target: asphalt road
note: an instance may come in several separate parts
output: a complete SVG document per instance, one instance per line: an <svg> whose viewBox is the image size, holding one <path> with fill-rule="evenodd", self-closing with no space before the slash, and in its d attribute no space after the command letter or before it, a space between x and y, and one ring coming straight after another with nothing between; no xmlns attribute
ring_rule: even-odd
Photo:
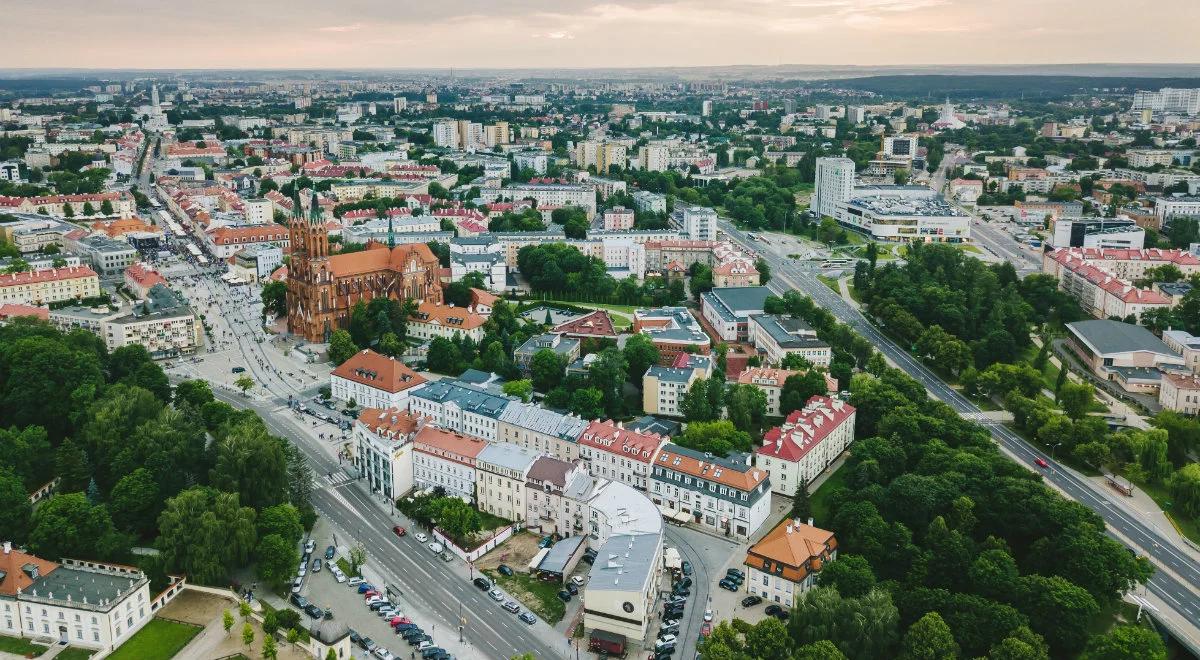
<svg viewBox="0 0 1200 660"><path fill-rule="evenodd" d="M1032 470L1036 457L1045 460L1051 467L1040 472L1046 481L1099 514L1111 530L1115 530L1136 550L1150 558L1156 565L1169 571L1157 570L1146 587L1173 607L1184 621L1200 622L1200 598L1194 590L1200 586L1200 570L1196 563L1157 530L1114 502L1110 497L1068 470L1060 469L1050 455L1025 441L1005 426L984 421L985 426L999 446ZM983 421L980 409L883 334L859 312L812 275L791 264L789 260L767 250L763 250L729 222L722 220L720 229L740 244L761 253L771 266L773 277L769 286L779 294L792 289L801 291L870 341L877 349L925 387L934 397L946 403L962 415Z"/></svg>
<svg viewBox="0 0 1200 660"><path fill-rule="evenodd" d="M411 602L416 601L427 614L441 620L438 635L455 634L460 608L467 620L464 637L483 657L504 658L531 651L540 659L567 657L566 640L542 620L531 627L502 611L483 592L473 587L461 561L445 563L411 537L397 538L391 531L393 524L410 525L397 513L394 519L367 490L364 484L348 477L337 460L303 427L309 420L297 420L286 404L288 395L310 396L317 384L299 385L272 366L276 360L255 339L263 335L257 324L258 301L241 301L230 298L221 285L207 284L222 302L221 320L229 325L248 371L269 394L265 400L213 388L218 398L239 408L254 409L273 433L290 440L305 453L316 477L312 499L315 508L328 521L365 545L370 559L368 565L380 572ZM209 323L215 323L217 314L208 315Z"/></svg>

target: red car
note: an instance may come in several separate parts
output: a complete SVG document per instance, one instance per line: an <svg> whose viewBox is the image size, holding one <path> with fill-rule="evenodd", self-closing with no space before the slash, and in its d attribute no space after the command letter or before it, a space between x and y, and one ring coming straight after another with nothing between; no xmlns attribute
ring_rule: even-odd
<svg viewBox="0 0 1200 660"><path fill-rule="evenodd" d="M1044 468L1049 468L1048 462L1038 456L1036 459L1035 457L1035 462L1039 467Z"/></svg>
<svg viewBox="0 0 1200 660"><path fill-rule="evenodd" d="M363 593L364 600L370 599L371 597L380 595L378 591L373 590L369 590Z"/></svg>
<svg viewBox="0 0 1200 660"><path fill-rule="evenodd" d="M408 624L413 622L407 617L395 616L397 617L392 617L389 621L389 625L394 626L402 624Z"/></svg>
<svg viewBox="0 0 1200 660"><path fill-rule="evenodd" d="M401 526L393 526L392 530L398 537L402 537L406 535L406 529Z"/></svg>

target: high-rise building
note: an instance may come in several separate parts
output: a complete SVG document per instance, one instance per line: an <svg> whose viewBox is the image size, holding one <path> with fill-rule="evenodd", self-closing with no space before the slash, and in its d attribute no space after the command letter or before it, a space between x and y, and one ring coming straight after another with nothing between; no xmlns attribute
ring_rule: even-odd
<svg viewBox="0 0 1200 660"><path fill-rule="evenodd" d="M713 107L713 101L708 99L702 100L701 116L707 117L712 115Z"/></svg>
<svg viewBox="0 0 1200 660"><path fill-rule="evenodd" d="M843 157L822 157L816 159L814 192L811 208L820 216L836 217L838 204L849 201L853 191L855 175L855 165L853 160Z"/></svg>
<svg viewBox="0 0 1200 660"><path fill-rule="evenodd" d="M793 114L796 109L796 103L795 99L788 98L783 100L783 107L785 114Z"/></svg>
<svg viewBox="0 0 1200 660"><path fill-rule="evenodd" d="M596 166L597 172L603 174L608 173L614 165L619 169L625 169L627 165L627 150L625 146L621 144L613 142L604 142L597 152L597 159Z"/></svg>
<svg viewBox="0 0 1200 660"><path fill-rule="evenodd" d="M916 135L895 135L883 137L882 153L885 158L896 158L911 159L917 155L918 143L918 139Z"/></svg>
<svg viewBox="0 0 1200 660"><path fill-rule="evenodd" d="M1162 88L1157 91L1139 91L1135 93L1131 110L1137 111L1147 109L1157 112L1178 113L1193 115L1200 114L1200 88L1185 89L1179 88Z"/></svg>
<svg viewBox="0 0 1200 660"><path fill-rule="evenodd" d="M455 149L459 147L459 134L457 122L450 120L436 122L432 128L432 136L435 146Z"/></svg>
<svg viewBox="0 0 1200 660"><path fill-rule="evenodd" d="M393 98L393 113L400 113L406 110L407 106L407 98L402 96L398 96Z"/></svg>
<svg viewBox="0 0 1200 660"><path fill-rule="evenodd" d="M710 241L716 239L717 219L717 214L714 209L705 207L688 207L683 213L683 229L689 240L697 240Z"/></svg>
<svg viewBox="0 0 1200 660"><path fill-rule="evenodd" d="M640 168L646 171L664 171L668 169L670 164L670 155L669 148L660 144L647 144L640 149L638 155Z"/></svg>

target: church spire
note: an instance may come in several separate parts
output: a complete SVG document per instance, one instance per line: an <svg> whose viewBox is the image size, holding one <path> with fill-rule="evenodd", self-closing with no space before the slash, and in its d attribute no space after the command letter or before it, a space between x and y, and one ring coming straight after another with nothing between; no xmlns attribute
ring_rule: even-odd
<svg viewBox="0 0 1200 660"><path fill-rule="evenodd" d="M318 196L316 192L313 192L310 203L309 216L310 224L322 224L322 210L319 204Z"/></svg>
<svg viewBox="0 0 1200 660"><path fill-rule="evenodd" d="M391 214L389 212L388 219L388 248L391 249L395 247L395 236L393 224L393 219Z"/></svg>

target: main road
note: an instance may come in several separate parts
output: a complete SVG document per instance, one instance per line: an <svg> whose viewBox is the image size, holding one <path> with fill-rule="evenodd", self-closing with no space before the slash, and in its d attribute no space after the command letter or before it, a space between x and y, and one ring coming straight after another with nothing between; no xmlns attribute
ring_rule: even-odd
<svg viewBox="0 0 1200 660"><path fill-rule="evenodd" d="M1069 470L1058 468L1050 456L1003 425L987 422L980 409L880 331L857 309L791 260L761 247L723 218L720 229L733 240L767 260L773 275L769 288L781 295L789 290L800 290L868 340L886 357L921 384L936 398L946 403L963 416L981 421L1001 448L1028 466L1033 466L1039 457L1052 466L1041 474L1050 483L1072 498L1099 514L1119 540L1123 539L1147 556L1159 568L1149 580L1147 588L1174 609L1183 620L1193 623L1190 631L1178 631L1191 638L1185 640L1194 651L1200 652L1200 637L1194 623L1200 620L1200 597L1195 590L1200 584L1200 570L1192 557L1153 527L1119 504L1114 504L1110 496Z"/></svg>
<svg viewBox="0 0 1200 660"><path fill-rule="evenodd" d="M259 323L260 304L243 292L235 292L208 276L201 276L189 292L197 298L213 300L207 320L214 325L214 335L235 343L240 365L245 366L265 392L263 397L248 397L215 386L216 397L239 408L254 410L274 434L288 439L304 453L315 475L312 501L317 511L328 521L368 549L371 566L404 594L403 598L440 624L435 638L455 635L460 612L467 620L463 638L485 658L505 658L529 652L542 659L561 658L574 653L567 646L567 640L541 620L531 627L504 613L483 592L473 587L461 562L446 563L410 537L397 538L391 528L401 521L356 479L346 473L331 446L326 447L305 426L310 420L298 417L287 405L289 396L308 397L316 391L317 382L288 375L290 359L271 350ZM340 442L335 433L327 435L326 443ZM172 370L172 376L180 377L180 370ZM412 617L421 623L422 615ZM179 365L188 370L186 361Z"/></svg>

